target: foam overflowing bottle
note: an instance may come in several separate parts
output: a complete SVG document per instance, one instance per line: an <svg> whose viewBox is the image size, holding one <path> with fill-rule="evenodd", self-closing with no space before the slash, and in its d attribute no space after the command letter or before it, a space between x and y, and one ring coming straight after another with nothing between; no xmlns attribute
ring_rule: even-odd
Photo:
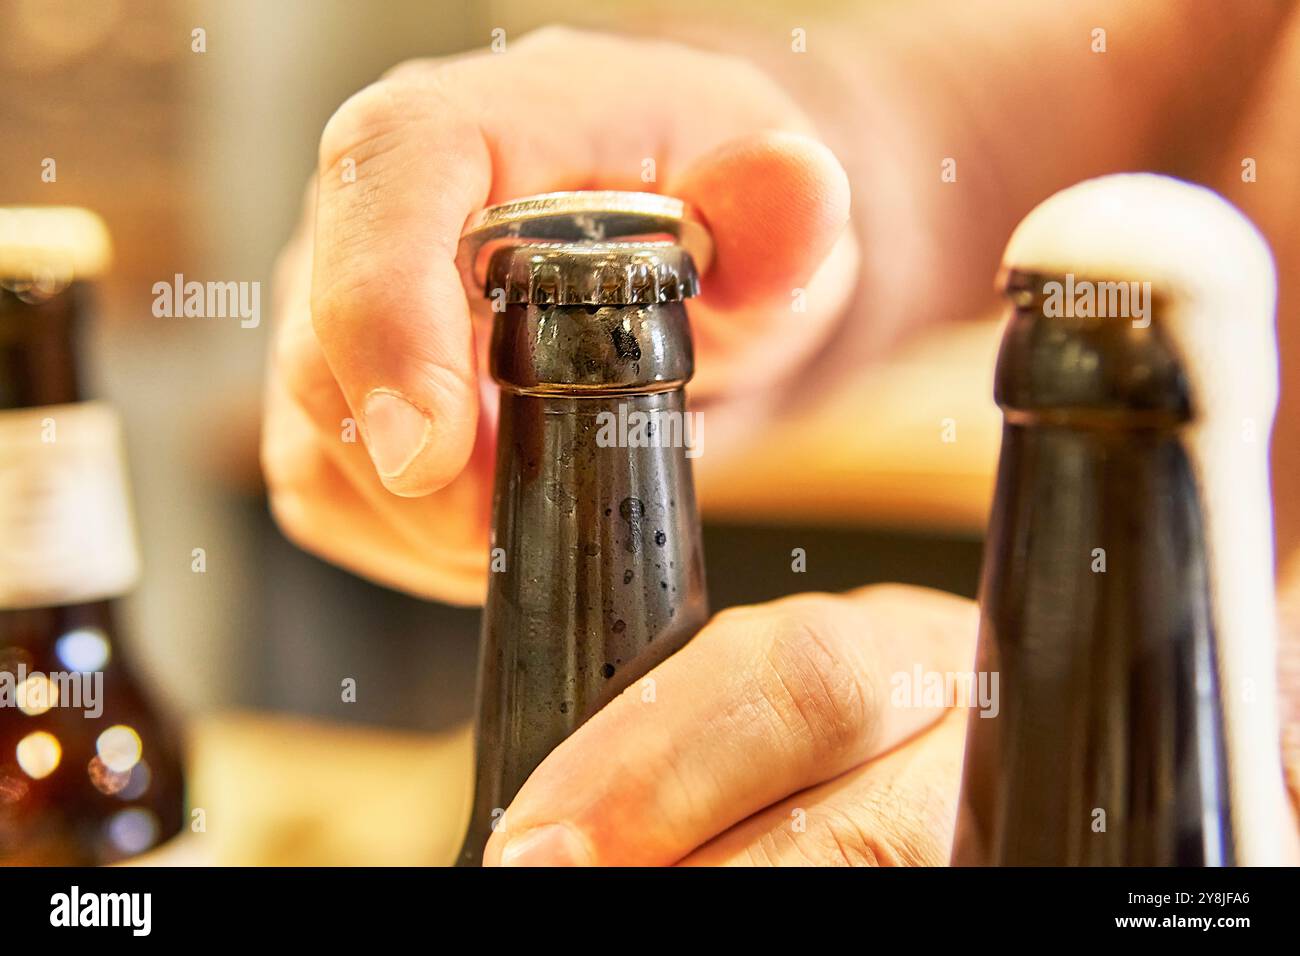
<svg viewBox="0 0 1300 956"><path fill-rule="evenodd" d="M955 863L999 865L1255 865L1279 862L1288 825L1278 750L1268 439L1276 396L1272 261L1264 240L1239 212L1210 191L1156 175L1128 175L1092 180L1051 197L1025 218L1010 241L1003 264L1003 288L1012 305L996 370L995 394L1005 419L995 495L984 555L978 669L999 672L1000 704L996 718L971 714L954 855Z"/></svg>

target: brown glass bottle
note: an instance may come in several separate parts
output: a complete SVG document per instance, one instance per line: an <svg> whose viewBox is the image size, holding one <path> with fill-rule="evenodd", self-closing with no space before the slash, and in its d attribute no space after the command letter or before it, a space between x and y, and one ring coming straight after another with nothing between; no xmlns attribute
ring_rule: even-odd
<svg viewBox="0 0 1300 956"><path fill-rule="evenodd" d="M0 497L0 678L6 690L0 710L0 865L92 865L117 861L150 849L179 831L182 824L183 779L175 736L142 694L118 637L114 600L128 588L137 574L116 417L110 406L84 400L78 372L77 327L87 300L86 281L22 274L22 234L6 236L5 277L0 280ZM77 249L57 250L60 211L22 210L20 222L38 232L39 253L64 263L78 259Z"/></svg>
<svg viewBox="0 0 1300 956"><path fill-rule="evenodd" d="M1014 305L998 359L994 395L1006 415L994 502L984 551L978 670L999 673L1000 707L994 718L971 712L954 863L984 865L1229 865L1235 861L1215 629L1211 612L1204 506L1184 440L1194 416L1194 401L1180 356L1163 331L1158 300L1147 328L1122 319L1044 315L1044 286L1065 278L1012 271L1005 288Z"/></svg>
<svg viewBox="0 0 1300 956"><path fill-rule="evenodd" d="M693 372L692 350L684 299L696 292L697 279L690 255L673 243L521 244L496 251L487 267L486 295L504 307L494 317L491 365L501 396L489 592L483 622L472 817L458 863L479 865L485 843L514 795L542 759L603 705L688 641L707 619L702 550L686 439L683 387Z"/></svg>

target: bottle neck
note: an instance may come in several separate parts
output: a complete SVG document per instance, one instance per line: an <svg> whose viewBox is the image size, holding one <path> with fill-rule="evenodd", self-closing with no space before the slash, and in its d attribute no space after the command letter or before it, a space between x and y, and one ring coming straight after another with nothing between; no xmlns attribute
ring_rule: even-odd
<svg viewBox="0 0 1300 956"><path fill-rule="evenodd" d="M1060 425L1086 430L1175 430L1193 421L1195 408L1183 360L1165 329L1165 304L1129 291L1130 283L1098 281L1012 271L1006 278L1006 294L1013 307L1003 338L994 379L995 398L1009 421L1026 424ZM1141 304L1141 317L1131 317Z"/></svg>
<svg viewBox="0 0 1300 956"><path fill-rule="evenodd" d="M505 390L527 394L580 396L646 394L681 389L693 374L693 354L687 314L682 302L668 302L659 304L547 306L512 304L494 319L490 372Z"/></svg>
<svg viewBox="0 0 1300 956"><path fill-rule="evenodd" d="M0 285L0 411L75 403L84 398L80 388L76 344L78 317L85 292L81 286L74 285L52 296L34 301L28 301Z"/></svg>

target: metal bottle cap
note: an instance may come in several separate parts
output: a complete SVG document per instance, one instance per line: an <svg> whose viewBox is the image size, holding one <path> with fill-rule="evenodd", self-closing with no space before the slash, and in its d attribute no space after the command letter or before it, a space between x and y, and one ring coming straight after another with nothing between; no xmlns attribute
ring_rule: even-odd
<svg viewBox="0 0 1300 956"><path fill-rule="evenodd" d="M486 271L485 298L503 296L506 304L529 303L539 305L619 305L679 302L698 293L698 278L691 254L672 242L636 243L616 242L608 243L540 243L501 248L492 255Z"/></svg>
<svg viewBox="0 0 1300 956"><path fill-rule="evenodd" d="M543 194L488 207L470 220L462 235L456 260L467 289L484 289L488 262L499 248L527 243L603 243L619 240L673 240L689 252L699 273L707 272L712 256L712 237L691 206L679 199L658 194L615 191L580 191Z"/></svg>

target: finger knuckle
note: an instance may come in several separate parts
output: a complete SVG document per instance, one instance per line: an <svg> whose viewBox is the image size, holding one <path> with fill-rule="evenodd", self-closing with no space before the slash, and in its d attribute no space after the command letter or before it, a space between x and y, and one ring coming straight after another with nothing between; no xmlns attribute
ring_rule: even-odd
<svg viewBox="0 0 1300 956"><path fill-rule="evenodd" d="M750 862L758 866L871 867L896 865L900 861L887 844L868 828L858 825L850 815L828 807L818 807L808 814L806 828L795 831L787 825L765 832L747 848Z"/></svg>
<svg viewBox="0 0 1300 956"><path fill-rule="evenodd" d="M886 582L867 585L858 589L853 593L874 606L907 607L915 605L919 598L942 593L913 585L891 582Z"/></svg>
<svg viewBox="0 0 1300 956"><path fill-rule="evenodd" d="M557 46L567 46L585 35L585 31L561 23L553 23L544 25L528 32L517 41L516 47L521 45L533 48L553 48Z"/></svg>
<svg viewBox="0 0 1300 956"><path fill-rule="evenodd" d="M898 854L889 841L882 838L870 828L859 824L852 813L826 810L810 821L808 833L812 847L809 853L819 865L863 867L887 867L904 865L907 861Z"/></svg>
<svg viewBox="0 0 1300 956"><path fill-rule="evenodd" d="M293 495L284 507L300 511L328 498L333 488L333 467L307 414L277 385L273 384L267 395L266 416L259 447L260 464L270 494Z"/></svg>
<svg viewBox="0 0 1300 956"><path fill-rule="evenodd" d="M280 329L274 340L272 367L289 395L307 412L326 407L329 401L338 395L338 387L325 359L310 323L305 321L287 324Z"/></svg>
<svg viewBox="0 0 1300 956"><path fill-rule="evenodd" d="M316 471L311 464L311 456L297 454L282 441L263 440L260 447L260 463L268 488L272 495L293 495L295 500L285 502L285 508L301 510L302 503L299 495L310 491ZM302 439L296 439L300 444Z"/></svg>
<svg viewBox="0 0 1300 956"><path fill-rule="evenodd" d="M445 138L447 142L456 142L456 134L462 131L457 124L458 113L450 107L450 99L444 91L447 71L445 67L428 67L428 73L416 83L409 74L381 79L355 93L341 104L326 123L320 138L319 163L323 183L334 182L334 177L324 175L346 159L353 160L359 181L367 164L407 142L411 120L436 116L449 122L451 126Z"/></svg>
<svg viewBox="0 0 1300 956"><path fill-rule="evenodd" d="M381 81L402 81L423 79L437 69L439 62L436 58L416 57L399 62L384 72L381 77Z"/></svg>
<svg viewBox="0 0 1300 956"><path fill-rule="evenodd" d="M862 803L862 810L868 832L885 833L890 856L903 865L944 865L948 862L956 813L954 779L953 786L936 784L921 787L915 780L906 788L895 785L875 787Z"/></svg>
<svg viewBox="0 0 1300 956"><path fill-rule="evenodd" d="M718 629L730 630L742 626L753 619L757 607L740 605L726 608L712 615L711 626Z"/></svg>
<svg viewBox="0 0 1300 956"><path fill-rule="evenodd" d="M363 149L372 149L394 133L399 128L401 119L399 107L400 95L396 92L402 85L389 80L381 80L354 93L338 107L327 122L321 134L319 155L321 171L332 169L342 160Z"/></svg>
<svg viewBox="0 0 1300 956"><path fill-rule="evenodd" d="M313 531L313 522L309 520L308 511L301 497L294 492L282 489L276 489L268 497L268 506L273 519L286 539L304 550L313 551L316 543Z"/></svg>
<svg viewBox="0 0 1300 956"><path fill-rule="evenodd" d="M261 472L266 483L269 494L273 494L283 488L285 471L284 464L275 442L270 440L264 433L259 449L259 461Z"/></svg>
<svg viewBox="0 0 1300 956"><path fill-rule="evenodd" d="M296 370L302 363L306 345L303 330L287 322L276 329L271 345L270 366L290 388L292 394L292 378Z"/></svg>
<svg viewBox="0 0 1300 956"><path fill-rule="evenodd" d="M787 612L772 622L764 655L768 680L761 682L764 696L770 707L811 747L811 759L824 760L859 746L870 729L874 691L844 653L833 627L821 615L810 609Z"/></svg>
<svg viewBox="0 0 1300 956"><path fill-rule="evenodd" d="M309 248L303 240L301 230L278 253L272 267L273 306L278 324L285 309L285 303L304 277L309 278L311 264Z"/></svg>

